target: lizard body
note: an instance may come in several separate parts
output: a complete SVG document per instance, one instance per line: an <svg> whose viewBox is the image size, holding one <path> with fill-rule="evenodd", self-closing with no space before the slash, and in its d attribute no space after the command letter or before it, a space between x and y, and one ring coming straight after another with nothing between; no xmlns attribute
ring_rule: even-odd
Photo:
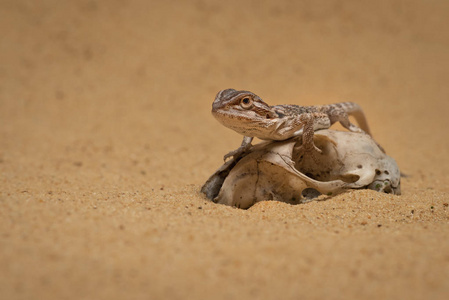
<svg viewBox="0 0 449 300"><path fill-rule="evenodd" d="M237 156L249 149L253 138L256 137L265 140L284 140L302 134L303 143L302 148L306 153L316 151L321 153L321 150L315 146L313 141L314 131L329 128L332 124L339 122L347 129L351 131L370 134L366 119L360 106L352 102L347 102L316 106L280 105L270 106L259 97L253 93L248 91L239 91L232 89L227 89L219 92L214 101L212 107L212 114L220 123L244 136L241 146L237 149L225 155L225 159L231 156ZM353 125L349 120L349 115L354 116L360 127Z"/></svg>

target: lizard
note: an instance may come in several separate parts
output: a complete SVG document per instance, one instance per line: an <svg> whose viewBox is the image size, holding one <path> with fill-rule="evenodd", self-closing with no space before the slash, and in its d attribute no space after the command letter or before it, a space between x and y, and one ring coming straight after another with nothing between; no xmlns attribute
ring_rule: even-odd
<svg viewBox="0 0 449 300"><path fill-rule="evenodd" d="M371 134L364 114L360 106L353 102L346 102L324 105L310 106L288 105L277 105L271 106L266 103L257 95L249 91L229 89L219 91L212 105L212 114L221 124L243 135L244 137L240 147L224 156L225 162L230 156L235 157L239 156L251 148L251 143L254 137L264 140L271 140L282 141L302 134L302 145L299 149L305 153L323 152L314 144L313 137L316 130L329 128L332 124L339 122L345 128L353 132ZM360 127L351 123L349 119L350 115L354 117Z"/></svg>

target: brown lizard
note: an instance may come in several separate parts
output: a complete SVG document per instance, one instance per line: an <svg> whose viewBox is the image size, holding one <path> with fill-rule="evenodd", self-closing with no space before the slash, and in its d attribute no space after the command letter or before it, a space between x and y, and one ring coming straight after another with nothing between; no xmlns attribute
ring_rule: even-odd
<svg viewBox="0 0 449 300"><path fill-rule="evenodd" d="M313 139L314 131L328 128L336 122L340 122L343 127L353 132L365 133L370 134L366 119L360 106L352 102L347 102L318 106L279 105L271 106L267 104L259 97L253 93L248 91L239 91L232 89L225 89L218 93L212 105L212 114L220 123L244 136L241 146L237 149L228 153L224 157L225 160L233 155L235 157L240 155L251 147L251 143L254 137L266 140L285 140L292 137L302 135L302 144L301 151L313 154L313 150L321 154L321 150L315 146ZM354 116L360 127L353 125L349 120L348 115Z"/></svg>

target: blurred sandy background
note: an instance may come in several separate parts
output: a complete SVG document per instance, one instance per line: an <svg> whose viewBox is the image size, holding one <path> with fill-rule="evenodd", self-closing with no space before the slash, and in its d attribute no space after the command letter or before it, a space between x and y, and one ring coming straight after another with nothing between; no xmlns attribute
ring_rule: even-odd
<svg viewBox="0 0 449 300"><path fill-rule="evenodd" d="M449 102L449 2L445 0L373 1L122 1L34 1L0 0L0 299L449 299L449 160L448 156ZM373 134L409 177L402 179L403 196L391 196L368 191L352 191L324 201L295 206L274 202L262 202L246 211L209 203L198 190L211 173L221 165L223 155L240 144L241 136L221 126L209 113L216 93L223 88L249 89L271 104L321 104L342 101L355 101L365 109Z"/></svg>

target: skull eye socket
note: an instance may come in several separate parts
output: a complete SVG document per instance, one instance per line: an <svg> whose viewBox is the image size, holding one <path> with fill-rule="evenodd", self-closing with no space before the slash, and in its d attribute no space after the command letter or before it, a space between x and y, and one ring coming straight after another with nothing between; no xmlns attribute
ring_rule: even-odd
<svg viewBox="0 0 449 300"><path fill-rule="evenodd" d="M253 104L253 100L249 97L245 97L241 99L240 104L242 108L247 109L251 108Z"/></svg>

